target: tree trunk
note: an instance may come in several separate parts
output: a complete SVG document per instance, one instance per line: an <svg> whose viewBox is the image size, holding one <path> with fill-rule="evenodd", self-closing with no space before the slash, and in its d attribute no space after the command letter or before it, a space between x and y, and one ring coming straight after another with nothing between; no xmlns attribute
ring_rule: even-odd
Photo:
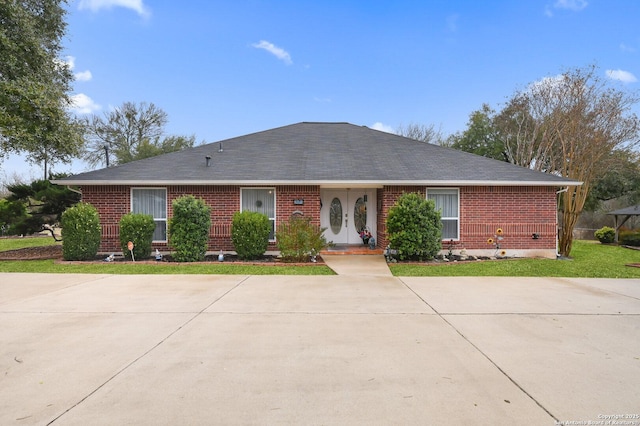
<svg viewBox="0 0 640 426"><path fill-rule="evenodd" d="M562 226L559 238L558 250L560 255L568 257L572 249L573 235L573 231L582 211L588 190L587 185L569 187L567 191L563 194L561 202L562 208Z"/></svg>

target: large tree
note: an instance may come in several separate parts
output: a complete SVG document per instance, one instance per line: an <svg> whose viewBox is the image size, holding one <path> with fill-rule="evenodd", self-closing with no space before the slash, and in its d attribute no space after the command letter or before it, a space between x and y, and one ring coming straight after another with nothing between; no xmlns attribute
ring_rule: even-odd
<svg viewBox="0 0 640 426"><path fill-rule="evenodd" d="M508 161L503 141L502 141L494 123L495 112L488 104L483 104L481 109L471 113L468 121L467 128L464 132L452 135L450 145L452 148L503 161Z"/></svg>
<svg viewBox="0 0 640 426"><path fill-rule="evenodd" d="M595 65L584 68L571 69L554 78L547 78L532 84L512 97L495 121L510 162L523 166L583 182L581 186L569 186L561 196L562 225L559 237L559 253L568 257L572 247L574 227L582 211L589 192L595 182L607 173L615 162L615 151L633 149L638 143L639 122L637 116L631 112L631 108L638 100L637 96L617 89L598 76Z"/></svg>
<svg viewBox="0 0 640 426"><path fill-rule="evenodd" d="M440 129L436 129L434 125L426 125L414 123L411 123L407 125L400 125L395 131L396 134L422 142L440 145L444 145L444 138Z"/></svg>
<svg viewBox="0 0 640 426"><path fill-rule="evenodd" d="M92 116L87 122L87 141L84 157L90 165L106 164L110 165L121 164L161 154L180 150L194 145L195 136L164 136L164 128L168 121L168 116L166 112L152 103L144 103L125 102L123 105L101 116Z"/></svg>
<svg viewBox="0 0 640 426"><path fill-rule="evenodd" d="M44 165L46 177L47 166L54 162L68 162L78 153L82 143L81 128L68 111L70 103L69 94L73 77L69 68L60 58L62 47L61 41L66 32L65 9L66 0L0 0L0 79L0 156L10 152L25 153L30 161Z"/></svg>
<svg viewBox="0 0 640 426"><path fill-rule="evenodd" d="M609 166L603 175L599 177L594 181L584 206L584 211L596 211L601 208L602 202L613 200L619 200L628 205L637 204L640 200L640 154L636 151L628 149L614 151L608 161Z"/></svg>

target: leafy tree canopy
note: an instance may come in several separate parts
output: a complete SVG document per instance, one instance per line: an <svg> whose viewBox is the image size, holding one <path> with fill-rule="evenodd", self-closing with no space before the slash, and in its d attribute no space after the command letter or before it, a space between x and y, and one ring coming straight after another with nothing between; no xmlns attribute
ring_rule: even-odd
<svg viewBox="0 0 640 426"><path fill-rule="evenodd" d="M573 238L573 230L580 214L583 210L589 192L596 182L603 179L616 165L617 152L635 149L639 141L640 122L631 109L639 101L636 94L625 92L611 85L600 77L595 66L571 69L558 76L544 79L531 84L524 90L515 93L506 106L496 118L496 125L503 141L509 161L519 165L569 178L584 183L578 186L570 186L561 198L562 226L559 238L559 253L568 257L571 250Z"/></svg>
<svg viewBox="0 0 640 426"><path fill-rule="evenodd" d="M168 116L166 112L152 103L144 103L125 102L123 105L101 116L94 116L86 122L87 132L87 141L84 156L85 160L93 166L100 164L106 164L108 151L109 159L109 165L121 164L179 150L193 146L195 142L195 136L164 136L164 129L168 121Z"/></svg>
<svg viewBox="0 0 640 426"><path fill-rule="evenodd" d="M37 180L28 184L18 183L8 185L9 196L4 200L5 216L0 215L0 223L9 227L9 233L18 234L30 234L40 231L45 224L51 225L59 221L63 212L69 207L79 203L81 195L65 187L51 184L48 180ZM52 176L54 179L66 177L65 173Z"/></svg>
<svg viewBox="0 0 640 426"><path fill-rule="evenodd" d="M61 42L66 30L64 0L7 0L0 2L0 78L0 156L10 152L26 153L29 161L46 166L54 162L68 162L79 153L82 142L81 134L82 128L67 109L70 104L69 92L73 77L69 68L60 58L62 47Z"/></svg>
<svg viewBox="0 0 640 426"><path fill-rule="evenodd" d="M452 136L452 142L450 146L453 148L502 161L507 161L507 158L503 141L501 139L494 122L495 111L486 104L483 104L482 109L472 112L469 118L466 130L460 134L456 134Z"/></svg>

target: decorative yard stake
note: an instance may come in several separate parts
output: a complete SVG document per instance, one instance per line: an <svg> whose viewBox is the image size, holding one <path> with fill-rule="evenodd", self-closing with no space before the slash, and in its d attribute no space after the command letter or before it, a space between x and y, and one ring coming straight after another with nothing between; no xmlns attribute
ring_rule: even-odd
<svg viewBox="0 0 640 426"><path fill-rule="evenodd" d="M495 249L494 257L502 257L506 256L506 252L507 251L503 250L500 251L501 247L501 241L503 240L503 236L504 232L502 228L497 228L496 233L493 238L488 238L487 243L494 246L496 250Z"/></svg>
<svg viewBox="0 0 640 426"><path fill-rule="evenodd" d="M134 248L134 243L131 241L130 240L127 244L127 247L131 254L131 256L134 263L135 261L133 250Z"/></svg>

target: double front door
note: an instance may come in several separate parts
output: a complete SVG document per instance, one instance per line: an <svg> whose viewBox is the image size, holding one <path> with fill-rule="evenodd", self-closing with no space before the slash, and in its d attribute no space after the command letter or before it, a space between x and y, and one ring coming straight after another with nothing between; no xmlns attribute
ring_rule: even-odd
<svg viewBox="0 0 640 426"><path fill-rule="evenodd" d="M321 211L321 226L327 228L324 234L327 240L337 244L363 244L360 235L360 231L365 228L369 230L374 237L375 211L375 190L369 189L327 189L321 191L322 206Z"/></svg>

